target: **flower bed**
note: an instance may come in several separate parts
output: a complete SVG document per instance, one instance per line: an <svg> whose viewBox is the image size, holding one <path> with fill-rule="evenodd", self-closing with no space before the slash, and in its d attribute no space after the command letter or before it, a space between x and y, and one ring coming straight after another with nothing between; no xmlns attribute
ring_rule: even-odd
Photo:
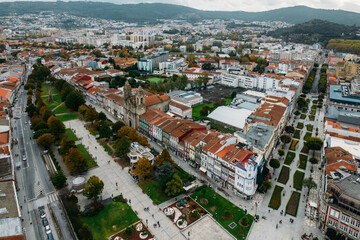
<svg viewBox="0 0 360 240"><path fill-rule="evenodd" d="M286 166L283 166L280 173L278 180L278 182L283 183L281 184L286 184L289 179L289 176L290 168Z"/></svg>
<svg viewBox="0 0 360 240"><path fill-rule="evenodd" d="M300 199L301 195L299 192L296 192L294 191L291 196L286 206L286 213L295 217L296 217L298 209Z"/></svg>
<svg viewBox="0 0 360 240"><path fill-rule="evenodd" d="M293 137L297 139L300 139L300 133L301 133L299 129L297 129L297 131L296 129Z"/></svg>
<svg viewBox="0 0 360 240"><path fill-rule="evenodd" d="M312 109L310 114L313 115L317 114L316 113L316 109Z"/></svg>
<svg viewBox="0 0 360 240"><path fill-rule="evenodd" d="M312 132L313 128L313 125L309 124L307 124L306 127L307 127L307 131Z"/></svg>
<svg viewBox="0 0 360 240"><path fill-rule="evenodd" d="M298 129L302 129L304 126L303 122L298 122L297 127Z"/></svg>
<svg viewBox="0 0 360 240"><path fill-rule="evenodd" d="M207 204L200 203L212 216L215 220L231 234L237 239L246 239L248 233L252 225L253 221L253 217L249 214L245 214L244 210L243 210L215 192L211 189L207 187L200 189L200 186L197 191L190 196L199 203L201 199L206 199L208 200ZM248 226L246 227L241 226L238 224L233 228L229 226L233 222L237 223L245 216L248 218L249 222ZM229 215L228 213L232 213Z"/></svg>
<svg viewBox="0 0 360 240"><path fill-rule="evenodd" d="M305 119L306 118L306 114L301 114L300 119Z"/></svg>
<svg viewBox="0 0 360 240"><path fill-rule="evenodd" d="M301 191L303 186L303 181L305 174L304 172L297 170L294 175L293 180L293 185L295 189Z"/></svg>
<svg viewBox="0 0 360 240"><path fill-rule="evenodd" d="M303 148L301 150L302 153L308 154L309 151L308 148L304 142Z"/></svg>
<svg viewBox="0 0 360 240"><path fill-rule="evenodd" d="M304 170L306 169L307 161L307 155L300 154L299 161L299 166L298 166L299 168Z"/></svg>
<svg viewBox="0 0 360 240"><path fill-rule="evenodd" d="M122 239L133 240L150 240L154 239L154 237L146 226L146 225L139 221L139 222L133 225L128 227L117 233L113 235L108 239L112 240Z"/></svg>
<svg viewBox="0 0 360 240"><path fill-rule="evenodd" d="M188 226L197 220L201 217L206 214L206 211L197 203L190 198L188 197L184 199L186 200L186 204L184 200L178 200L180 201L184 201L184 205L180 207L179 205L178 207L178 202L176 202L170 205L163 210L166 216L171 219L176 226L180 229L182 229Z"/></svg>
<svg viewBox="0 0 360 240"><path fill-rule="evenodd" d="M296 156L296 153L294 152L288 151L288 152L285 159L284 164L289 165L291 164Z"/></svg>
<svg viewBox="0 0 360 240"><path fill-rule="evenodd" d="M311 121L314 121L315 117L315 115L310 115L309 118Z"/></svg>
<svg viewBox="0 0 360 240"><path fill-rule="evenodd" d="M312 135L312 133L310 132L306 132L306 133L303 139L305 140L303 141L307 141Z"/></svg>
<svg viewBox="0 0 360 240"><path fill-rule="evenodd" d="M276 185L273 192L268 206L272 208L277 210L280 207L281 203L281 193L283 189L283 187Z"/></svg>
<svg viewBox="0 0 360 240"><path fill-rule="evenodd" d="M295 139L293 140L292 141L289 149L295 151L296 149L296 147L299 141Z"/></svg>

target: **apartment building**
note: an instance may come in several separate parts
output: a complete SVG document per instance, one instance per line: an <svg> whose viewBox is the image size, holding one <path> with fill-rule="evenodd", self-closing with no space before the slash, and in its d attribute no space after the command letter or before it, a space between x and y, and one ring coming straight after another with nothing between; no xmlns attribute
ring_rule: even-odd
<svg viewBox="0 0 360 240"><path fill-rule="evenodd" d="M169 55L169 52L165 51L163 52L154 53L138 60L137 64L138 70L144 72L148 73L152 73L153 72L155 68L159 68L159 64L162 62L164 62L168 59Z"/></svg>
<svg viewBox="0 0 360 240"><path fill-rule="evenodd" d="M320 203L320 228L325 232L329 227L336 230L349 239L359 239L360 237L359 233L360 229L360 200L359 196L360 188L360 179L356 176L348 174L344 174L340 180L328 180L325 193L323 194L323 198Z"/></svg>

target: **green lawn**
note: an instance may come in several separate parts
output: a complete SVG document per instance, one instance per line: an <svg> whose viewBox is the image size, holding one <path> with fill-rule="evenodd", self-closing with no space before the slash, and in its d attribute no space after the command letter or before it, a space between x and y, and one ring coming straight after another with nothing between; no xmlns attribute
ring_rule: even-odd
<svg viewBox="0 0 360 240"><path fill-rule="evenodd" d="M278 178L278 182L279 182L285 185L289 179L289 176L290 168L286 166L283 166L281 170L280 174Z"/></svg>
<svg viewBox="0 0 360 240"><path fill-rule="evenodd" d="M305 119L306 118L306 114L301 114L300 119Z"/></svg>
<svg viewBox="0 0 360 240"><path fill-rule="evenodd" d="M296 217L298 209L298 207L301 195L299 192L297 192L293 191L291 196L286 206L286 213L295 217Z"/></svg>
<svg viewBox="0 0 360 240"><path fill-rule="evenodd" d="M306 132L306 134L305 134L303 139L305 140L303 141L307 141L312 135L312 133L310 132Z"/></svg>
<svg viewBox="0 0 360 240"><path fill-rule="evenodd" d="M77 137L71 129L67 128L65 131L64 136L67 140L71 139L75 141L79 140L78 139Z"/></svg>
<svg viewBox="0 0 360 240"><path fill-rule="evenodd" d="M295 189L301 191L303 186L303 181L305 174L304 172L297 170L294 174L293 181L293 185Z"/></svg>
<svg viewBox="0 0 360 240"><path fill-rule="evenodd" d="M120 202L113 202L113 203L106 205L102 211L98 215L91 217L80 217L80 219L84 224L88 226L93 236L93 240L103 240L108 239L108 237L133 224L139 220L139 219L128 204Z"/></svg>
<svg viewBox="0 0 360 240"><path fill-rule="evenodd" d="M63 103L59 106L54 108L53 112L54 114L58 114L67 113L67 109L64 105L64 103Z"/></svg>
<svg viewBox="0 0 360 240"><path fill-rule="evenodd" d="M192 110L192 117L194 120L198 120L200 116L200 110L205 106L209 106L210 108L214 108L214 103L209 103L211 104L201 104L197 106L195 106ZM233 100L229 98L225 98L226 104L227 105Z"/></svg>
<svg viewBox="0 0 360 240"><path fill-rule="evenodd" d="M48 95L49 93L49 84L43 83L41 89L41 96ZM55 94L59 94L58 90L54 87L52 87L52 91L51 89L53 95Z"/></svg>
<svg viewBox="0 0 360 240"><path fill-rule="evenodd" d="M195 178L195 177L184 170L181 167L177 166L174 169L174 173L176 173L181 179L184 183L186 182L190 182L196 179Z"/></svg>
<svg viewBox="0 0 360 240"><path fill-rule="evenodd" d="M294 152L288 151L288 152L285 159L284 164L289 165L291 164L296 156L296 153Z"/></svg>
<svg viewBox="0 0 360 240"><path fill-rule="evenodd" d="M155 77L147 79L148 81L157 83L163 81L163 79Z"/></svg>
<svg viewBox="0 0 360 240"><path fill-rule="evenodd" d="M249 231L253 222L253 216L247 214L246 216L244 211L215 192L209 188L205 188L205 196L202 190L198 191L192 194L191 196L194 200L197 196L197 202L209 212L211 213L215 220L217 220L226 230L232 234L235 238L240 239L246 238ZM250 223L249 226L245 227L241 226L238 222L245 216L248 218ZM223 219L222 214L227 211L232 214L233 218L229 218ZM208 200L208 204L202 204L199 200L204 198ZM233 222L237 225L232 230L229 226Z"/></svg>
<svg viewBox="0 0 360 240"><path fill-rule="evenodd" d="M138 184L143 191L148 195L155 204L160 204L172 198L170 197L168 197L161 188L159 180L155 181L154 179L147 179L145 180L138 183Z"/></svg>
<svg viewBox="0 0 360 240"><path fill-rule="evenodd" d="M293 137L297 139L300 139L300 133L301 133L299 129L296 129Z"/></svg>
<svg viewBox="0 0 360 240"><path fill-rule="evenodd" d="M299 161L299 168L304 170L306 169L307 161L307 155L300 154Z"/></svg>
<svg viewBox="0 0 360 240"><path fill-rule="evenodd" d="M56 116L61 122L62 120L62 122L71 120L76 119L80 116L79 115L78 113L68 113L70 114L56 115Z"/></svg>
<svg viewBox="0 0 360 240"><path fill-rule="evenodd" d="M77 148L80 152L85 158L87 161L88 169L90 169L94 167L99 166L97 164L91 156L86 149L82 144L80 144L76 145Z"/></svg>
<svg viewBox="0 0 360 240"><path fill-rule="evenodd" d="M62 101L58 102L54 100L53 102L49 102L48 99L48 97L42 97L43 102L45 103L47 107L51 110L57 106L61 103L61 102Z"/></svg>
<svg viewBox="0 0 360 240"><path fill-rule="evenodd" d="M283 187L276 185L273 192L268 206L272 208L277 210L280 207L281 203L281 193L283 189Z"/></svg>
<svg viewBox="0 0 360 240"><path fill-rule="evenodd" d="M231 133L231 134L235 132L236 131L227 128L219 124L211 123L211 129L214 129L220 132L227 133Z"/></svg>
<svg viewBox="0 0 360 240"><path fill-rule="evenodd" d="M298 129L302 129L304 126L303 122L298 122L297 127Z"/></svg>

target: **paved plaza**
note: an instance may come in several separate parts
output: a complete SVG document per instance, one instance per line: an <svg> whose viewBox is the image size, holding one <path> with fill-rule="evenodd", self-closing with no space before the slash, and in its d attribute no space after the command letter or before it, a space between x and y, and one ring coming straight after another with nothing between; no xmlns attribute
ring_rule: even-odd
<svg viewBox="0 0 360 240"><path fill-rule="evenodd" d="M163 212L159 210L159 207L153 204L151 199L145 194L142 191L132 179L128 172L128 168L121 169L123 168L113 161L113 159L96 140L96 138L88 132L84 126L84 122L77 120L73 120L65 122L66 127L74 129L78 138L82 138L82 143L97 162L98 166L88 171L86 177L88 178L93 175L98 176L104 183L104 189L101 198L105 199L122 194L126 198L130 200L132 209L137 212L138 217L143 220L144 224L148 219L149 230L155 235L158 240L179 239L185 239L185 238L180 231ZM154 228L154 225L158 220L161 226ZM78 194L80 202L84 199ZM145 207L149 207L149 211L144 211ZM154 213L154 219L152 216Z"/></svg>
<svg viewBox="0 0 360 240"><path fill-rule="evenodd" d="M191 239L192 240L205 240L209 239L226 240L232 240L236 239L219 225L216 221L207 214L203 217L182 231L182 232L186 237Z"/></svg>
<svg viewBox="0 0 360 240"><path fill-rule="evenodd" d="M304 233L312 233L316 236L321 237L321 232L316 226L316 222L306 217L305 218L306 197L307 189L303 188L301 195L297 217L287 216L281 215L279 211L284 210L294 188L292 188L293 182L293 175L297 169L298 159L301 150L304 143L303 138L306 133L306 124L314 124L313 135L314 137L317 125L319 129L319 136L323 137L324 132L323 127L323 122L324 110L317 109L315 121L310 121L308 117L303 120L298 117L294 119L294 115L290 120L288 125L292 125L296 128L298 122L303 122L304 124L296 151L297 156L289 167L290 169L289 179L286 185L277 182L277 178L283 165L284 160L281 160L281 165L275 174L271 181L273 186L278 185L283 186L285 194L282 198L281 206L278 210L274 210L268 207L269 202L272 194L273 188L265 194L256 193L251 200L246 200L227 189L222 189L221 187L199 171L194 169L186 162L170 152L171 156L178 165L186 171L209 184L221 195L241 208L248 211L252 215L257 214L260 216L260 220L254 224L247 238L251 240L264 239L297 239ZM124 197L131 200L131 207L145 223L148 219L150 231L159 239L184 239L188 238L186 230L190 231L191 239L202 238L207 234L206 230L208 229L210 233L205 239L232 239L230 238L219 238L220 235L224 237L223 233L227 233L223 228L216 223L217 227L213 226L214 221L211 217L205 218L191 226L181 232L159 209L159 206L153 205L152 200L145 194L142 191L133 180L128 173L128 168L122 169L104 149L99 144L94 137L84 128L84 122L77 120L72 120L65 123L66 127L74 129L77 136L82 139L81 143L87 148L89 152L96 160L99 166L88 171L87 177L94 175L98 176L105 184L102 198L106 199L123 193ZM321 171L316 170L311 174L316 182L320 181ZM160 152L164 149L157 143L149 141L151 147ZM317 189L313 189L310 193L309 198L311 201L317 199ZM311 165L308 161L305 173L305 179L311 175L310 171ZM158 221L162 224L160 228L154 228L152 225ZM273 157L280 158L276 150L274 150ZM290 144L286 144L284 149L287 153ZM151 208L148 213L143 210L147 207ZM219 237L214 232L218 227ZM166 205L174 200L168 202L160 205L161 207ZM89 201L84 198L80 197L81 201ZM290 218L294 219L294 223L290 223ZM307 114L308 116L311 110L310 106ZM266 216L266 220L261 218ZM278 223L278 229L275 228Z"/></svg>

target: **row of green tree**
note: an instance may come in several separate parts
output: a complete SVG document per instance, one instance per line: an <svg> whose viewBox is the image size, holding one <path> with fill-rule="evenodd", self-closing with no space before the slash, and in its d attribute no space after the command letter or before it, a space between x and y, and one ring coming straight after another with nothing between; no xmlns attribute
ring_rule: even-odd
<svg viewBox="0 0 360 240"><path fill-rule="evenodd" d="M309 93L312 88L314 80L315 80L316 72L317 68L315 67L314 67L307 78L303 86L303 93Z"/></svg>
<svg viewBox="0 0 360 240"><path fill-rule="evenodd" d="M85 102L83 95L67 82L64 80L60 79L56 79L54 83L55 87L59 91L61 98L62 101L65 102L66 107L72 110L77 111L78 111L79 106L83 105Z"/></svg>
<svg viewBox="0 0 360 240"><path fill-rule="evenodd" d="M50 76L44 71L44 67L39 65L40 66L35 66L33 72L30 76L34 76L28 79L28 84L34 87L36 86L35 95L35 106L33 103L33 92L32 88L28 88L27 106L26 110L31 120L32 128L35 132L33 136L39 146L45 149L49 150L49 154L50 154L54 161L55 166L57 170L56 174L52 177L52 181L55 187L62 188L66 183L66 178L63 173L60 166L54 157L50 148L53 143L62 136L65 131L65 128L62 122L57 118L56 118L54 113L46 106L41 97L41 90L42 82ZM46 74L39 74L39 70ZM47 75L47 77L43 76Z"/></svg>
<svg viewBox="0 0 360 240"><path fill-rule="evenodd" d="M323 64L321 68L321 73L320 78L318 84L318 91L321 93L326 93L327 87L327 75L326 71L328 67L328 64Z"/></svg>

